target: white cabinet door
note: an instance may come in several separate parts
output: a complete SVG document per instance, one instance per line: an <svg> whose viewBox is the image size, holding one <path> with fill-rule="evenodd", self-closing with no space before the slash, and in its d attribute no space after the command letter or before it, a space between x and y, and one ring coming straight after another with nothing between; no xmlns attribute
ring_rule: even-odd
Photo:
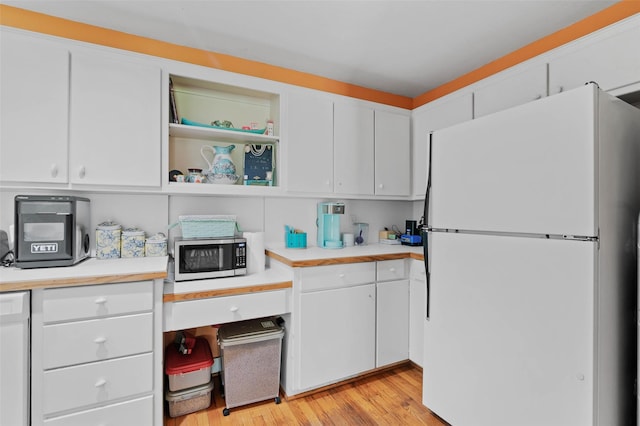
<svg viewBox="0 0 640 426"><path fill-rule="evenodd" d="M289 96L288 111L287 176L288 183L287 187L289 191L320 193L333 193L333 103L330 99L310 94L292 94Z"/></svg>
<svg viewBox="0 0 640 426"><path fill-rule="evenodd" d="M321 386L339 381L371 369L375 368L375 327L376 291L375 284L368 284L353 287L306 293L301 294L301 327L298 334L300 342L300 373L298 387L303 390Z"/></svg>
<svg viewBox="0 0 640 426"><path fill-rule="evenodd" d="M334 192L340 194L374 195L374 110L358 104L335 103L334 108Z"/></svg>
<svg viewBox="0 0 640 426"><path fill-rule="evenodd" d="M1 68L0 97L0 180L7 182L32 182L65 183L68 177L67 158L68 133L69 77L69 51L53 43L2 30L0 40L0 64Z"/></svg>
<svg viewBox="0 0 640 426"><path fill-rule="evenodd" d="M410 116L383 111L375 111L375 195L409 196L410 191Z"/></svg>
<svg viewBox="0 0 640 426"><path fill-rule="evenodd" d="M539 99L547 95L547 68L546 64L541 64L524 71L512 74L512 71L506 71L512 75L502 78L498 75L495 82L477 90L474 94L474 118L476 118L515 106Z"/></svg>
<svg viewBox="0 0 640 426"><path fill-rule="evenodd" d="M81 52L72 54L70 133L70 182L80 184L150 186L160 186L161 150L161 91L161 69L154 65L131 61L124 55Z"/></svg>
<svg viewBox="0 0 640 426"><path fill-rule="evenodd" d="M376 299L377 303L376 334L376 368L408 359L409 341L409 280L382 282L377 283L377 290Z"/></svg>
<svg viewBox="0 0 640 426"><path fill-rule="evenodd" d="M423 365L423 357L424 349L423 345L424 339L424 323L426 311L426 274L424 262L420 260L411 260L409 290L409 359L413 362L422 367Z"/></svg>
<svg viewBox="0 0 640 426"><path fill-rule="evenodd" d="M429 152L428 148L429 144L430 132L473 119L473 97L471 92L460 95L439 99L413 112L412 119L412 195L419 197L425 197L428 172Z"/></svg>
<svg viewBox="0 0 640 426"><path fill-rule="evenodd" d="M598 38L589 44L571 53L553 60L549 64L549 93L554 94L580 86L590 81L597 82L601 89L607 91L640 82L640 58L637 47L640 43L640 26L636 26L624 32L604 38Z"/></svg>

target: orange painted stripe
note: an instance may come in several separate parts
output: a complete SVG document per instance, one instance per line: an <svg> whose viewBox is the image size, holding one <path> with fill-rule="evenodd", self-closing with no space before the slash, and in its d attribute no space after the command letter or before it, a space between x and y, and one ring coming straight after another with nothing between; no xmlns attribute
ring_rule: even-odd
<svg viewBox="0 0 640 426"><path fill-rule="evenodd" d="M311 74L213 52L178 45L51 16L10 6L0 4L0 25L8 26L51 35L125 50L242 74L375 102L407 109L415 108L467 86L489 76L628 17L640 12L640 0L622 0L621 1L581 21L534 42L466 74L412 99L407 97L367 88Z"/></svg>
<svg viewBox="0 0 640 426"><path fill-rule="evenodd" d="M410 110L412 103L411 98L342 82L306 73L218 53L187 47L64 19L5 5L0 5L0 24L31 31L155 56L266 79L300 86L404 108Z"/></svg>
<svg viewBox="0 0 640 426"><path fill-rule="evenodd" d="M413 109L460 89L513 66L605 27L640 12L640 0L623 0L595 14L565 28L540 39L485 65L440 86L413 99Z"/></svg>

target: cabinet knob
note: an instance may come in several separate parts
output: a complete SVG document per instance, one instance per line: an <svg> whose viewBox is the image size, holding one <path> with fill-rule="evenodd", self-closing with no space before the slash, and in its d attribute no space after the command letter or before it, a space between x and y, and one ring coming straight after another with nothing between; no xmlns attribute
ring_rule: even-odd
<svg viewBox="0 0 640 426"><path fill-rule="evenodd" d="M384 185L383 184L379 184L379 188L382 189L384 188Z"/></svg>
<svg viewBox="0 0 640 426"><path fill-rule="evenodd" d="M563 86L559 86L558 89L558 93L564 92L562 91L564 90Z"/></svg>
<svg viewBox="0 0 640 426"><path fill-rule="evenodd" d="M84 178L86 174L86 171L85 166L81 166L78 170L78 175L80 178Z"/></svg>
<svg viewBox="0 0 640 426"><path fill-rule="evenodd" d="M326 180L325 184L328 186L331 185L331 181L330 180Z"/></svg>
<svg viewBox="0 0 640 426"><path fill-rule="evenodd" d="M106 380L101 378L95 384L95 386L96 388L105 386L107 382Z"/></svg>
<svg viewBox="0 0 640 426"><path fill-rule="evenodd" d="M232 306L230 309L231 312L236 312L238 311L238 307L236 306Z"/></svg>
<svg viewBox="0 0 640 426"><path fill-rule="evenodd" d="M95 300L96 305L97 304L105 304L107 302L107 298L105 297L100 297Z"/></svg>
<svg viewBox="0 0 640 426"><path fill-rule="evenodd" d="M392 267L390 268L389 269L390 272L394 272L397 270L393 267Z"/></svg>
<svg viewBox="0 0 640 426"><path fill-rule="evenodd" d="M340 277L338 278L344 278L345 276L345 274L344 273L340 273L338 276Z"/></svg>
<svg viewBox="0 0 640 426"><path fill-rule="evenodd" d="M50 168L50 173L52 178L55 178L57 176L58 172L58 168L56 164L52 164Z"/></svg>
<svg viewBox="0 0 640 426"><path fill-rule="evenodd" d="M94 339L94 343L99 344L105 343L108 340L104 337L98 337Z"/></svg>

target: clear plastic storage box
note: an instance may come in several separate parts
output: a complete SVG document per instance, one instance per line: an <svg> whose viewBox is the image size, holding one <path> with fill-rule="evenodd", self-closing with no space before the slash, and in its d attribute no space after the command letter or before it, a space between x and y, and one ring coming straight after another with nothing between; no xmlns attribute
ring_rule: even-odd
<svg viewBox="0 0 640 426"><path fill-rule="evenodd" d="M195 412L209 407L211 403L211 396L213 388L213 381L211 380L207 383L202 385L173 392L167 390L165 398L167 400L170 417L176 417Z"/></svg>

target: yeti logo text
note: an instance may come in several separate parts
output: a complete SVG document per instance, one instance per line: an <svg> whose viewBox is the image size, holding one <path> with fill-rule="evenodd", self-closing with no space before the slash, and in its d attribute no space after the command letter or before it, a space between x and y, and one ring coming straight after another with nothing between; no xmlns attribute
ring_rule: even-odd
<svg viewBox="0 0 640 426"><path fill-rule="evenodd" d="M31 253L54 253L58 251L58 244L56 243L34 243L32 244L31 245Z"/></svg>

